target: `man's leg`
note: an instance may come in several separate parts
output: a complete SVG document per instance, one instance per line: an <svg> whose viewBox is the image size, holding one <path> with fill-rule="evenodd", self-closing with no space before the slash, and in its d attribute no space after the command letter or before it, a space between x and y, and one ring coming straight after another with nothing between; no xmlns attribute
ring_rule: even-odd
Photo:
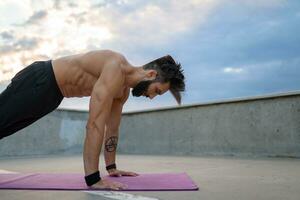
<svg viewBox="0 0 300 200"><path fill-rule="evenodd" d="M41 118L58 107L63 98L62 94L60 92L55 79L51 63L51 61L44 61L42 62L36 62L30 65L18 73L12 80L10 84L0 95L0 140L4 137L8 136L29 125Z"/></svg>
<svg viewBox="0 0 300 200"><path fill-rule="evenodd" d="M11 82L10 84L0 95L0 139L1 139L12 134L36 121L38 119L30 118L27 113L29 109L28 108L29 104L25 105L28 101L28 97L33 94L29 91L21 93L21 95L17 93L15 95L12 84Z"/></svg>

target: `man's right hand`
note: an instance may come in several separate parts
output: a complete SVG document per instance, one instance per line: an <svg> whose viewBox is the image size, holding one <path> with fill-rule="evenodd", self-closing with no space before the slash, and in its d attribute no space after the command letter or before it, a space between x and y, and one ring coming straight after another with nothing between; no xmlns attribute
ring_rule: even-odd
<svg viewBox="0 0 300 200"><path fill-rule="evenodd" d="M126 189L127 187L128 186L121 183L103 179L99 181L93 185L91 187L95 189L108 189L115 190Z"/></svg>

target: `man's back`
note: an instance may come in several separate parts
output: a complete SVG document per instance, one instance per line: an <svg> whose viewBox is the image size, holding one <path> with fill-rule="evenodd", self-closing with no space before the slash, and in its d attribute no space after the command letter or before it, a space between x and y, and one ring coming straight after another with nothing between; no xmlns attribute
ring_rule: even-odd
<svg viewBox="0 0 300 200"><path fill-rule="evenodd" d="M64 97L75 97L90 96L93 89L94 85L100 76L107 62L115 61L116 65L121 59L125 59L121 55L115 52L108 50L100 50L98 51L92 51L84 54L80 54L63 57L56 59L52 60L53 69L55 74L56 79L60 89Z"/></svg>

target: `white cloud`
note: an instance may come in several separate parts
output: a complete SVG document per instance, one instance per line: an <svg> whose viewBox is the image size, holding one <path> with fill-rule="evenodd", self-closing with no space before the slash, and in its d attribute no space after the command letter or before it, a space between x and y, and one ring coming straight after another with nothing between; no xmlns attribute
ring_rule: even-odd
<svg viewBox="0 0 300 200"><path fill-rule="evenodd" d="M241 73L245 70L242 68L235 68L231 67L227 67L223 69L223 72L228 73L234 73L239 74L237 73Z"/></svg>
<svg viewBox="0 0 300 200"><path fill-rule="evenodd" d="M270 73L280 69L284 69L286 64L282 63L284 62L280 60L272 60L270 61L262 62L251 64L241 66L237 67L226 67L222 69L222 72L228 74L236 74L240 75L236 77L236 80L254 80L267 75L264 73ZM299 61L294 61L297 62Z"/></svg>
<svg viewBox="0 0 300 200"><path fill-rule="evenodd" d="M103 10L104 14L109 22L111 29L116 37L114 42L125 41L131 41L131 43L140 45L143 44L154 46L163 45L167 43L174 42L175 37L182 33L193 30L193 28L204 22L207 16L217 4L217 1L210 0L206 1L196 1L192 0L182 1L177 1L174 0L170 1L165 1L153 2L149 1L137 8L127 12L125 11L120 12L121 8L117 8L114 10Z"/></svg>
<svg viewBox="0 0 300 200"><path fill-rule="evenodd" d="M18 1L20 0L1 0L0 3L0 11L1 15L0 22L0 32L1 30L1 29L8 28L13 24L17 24L22 23L30 16L32 12L32 8L30 6L30 1L28 0Z"/></svg>
<svg viewBox="0 0 300 200"><path fill-rule="evenodd" d="M262 62L246 65L241 66L237 67L226 67L222 69L222 72L232 74L245 74L257 72L259 73L261 70L261 72L274 69L283 65L283 61L279 60L272 60L270 61Z"/></svg>
<svg viewBox="0 0 300 200"><path fill-rule="evenodd" d="M6 0L0 2L0 10L6 11L0 14L6 18L11 18L11 21L1 21L0 33L9 32L14 36L10 41L5 40L0 37L0 41L4 42L0 46L1 56L0 54L1 74L0 80L9 78L21 68L31 63L36 59L48 59L63 56L63 53L78 53L101 47L106 41L106 46L116 47L117 44L120 49L125 49L129 46L136 46L141 45L157 47L174 41L174 39L178 34L190 31L196 26L202 23L211 10L217 5L217 1L213 0L198 1L194 0L178 1L149 1L142 3L138 1L120 1L116 2L106 1L102 2L101 5L96 7L93 1L77 1L76 4L71 1L43 1L31 0L19 1L15 0L11 1ZM17 48L16 44L21 42L25 37L37 42L31 47ZM11 70L2 70L7 68L15 68Z"/></svg>
<svg viewBox="0 0 300 200"><path fill-rule="evenodd" d="M6 26L0 26L0 33L9 33L13 36L9 41L5 34L0 35L0 52L1 50L0 59L0 81L9 79L18 71L35 60L44 60L59 56L59 54L63 52L76 53L87 50L89 43L96 43L95 47L100 47L101 41L109 39L111 35L108 29L104 26L92 26L87 23L80 23L75 19L70 21L70 16L88 9L91 4L81 3L80 8L66 7L62 10L53 8L53 4L52 6L46 3L44 7L46 10L37 10L26 7L24 3L11 2L7 3L0 3L0 10L8 8L12 10L24 9L28 15L21 15L23 19L22 21L12 21ZM33 1L33 5L40 2ZM30 5L30 1L26 3Z"/></svg>

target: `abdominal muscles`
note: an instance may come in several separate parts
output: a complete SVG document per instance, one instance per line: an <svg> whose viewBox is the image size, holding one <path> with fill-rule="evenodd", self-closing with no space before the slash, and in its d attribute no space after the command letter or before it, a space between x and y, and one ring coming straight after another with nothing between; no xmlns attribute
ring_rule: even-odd
<svg viewBox="0 0 300 200"><path fill-rule="evenodd" d="M64 96L67 97L77 97L90 96L92 92L94 85L97 81L97 77L96 77L91 74L86 72L83 69L77 68L68 72L67 73L66 78L62 88Z"/></svg>

